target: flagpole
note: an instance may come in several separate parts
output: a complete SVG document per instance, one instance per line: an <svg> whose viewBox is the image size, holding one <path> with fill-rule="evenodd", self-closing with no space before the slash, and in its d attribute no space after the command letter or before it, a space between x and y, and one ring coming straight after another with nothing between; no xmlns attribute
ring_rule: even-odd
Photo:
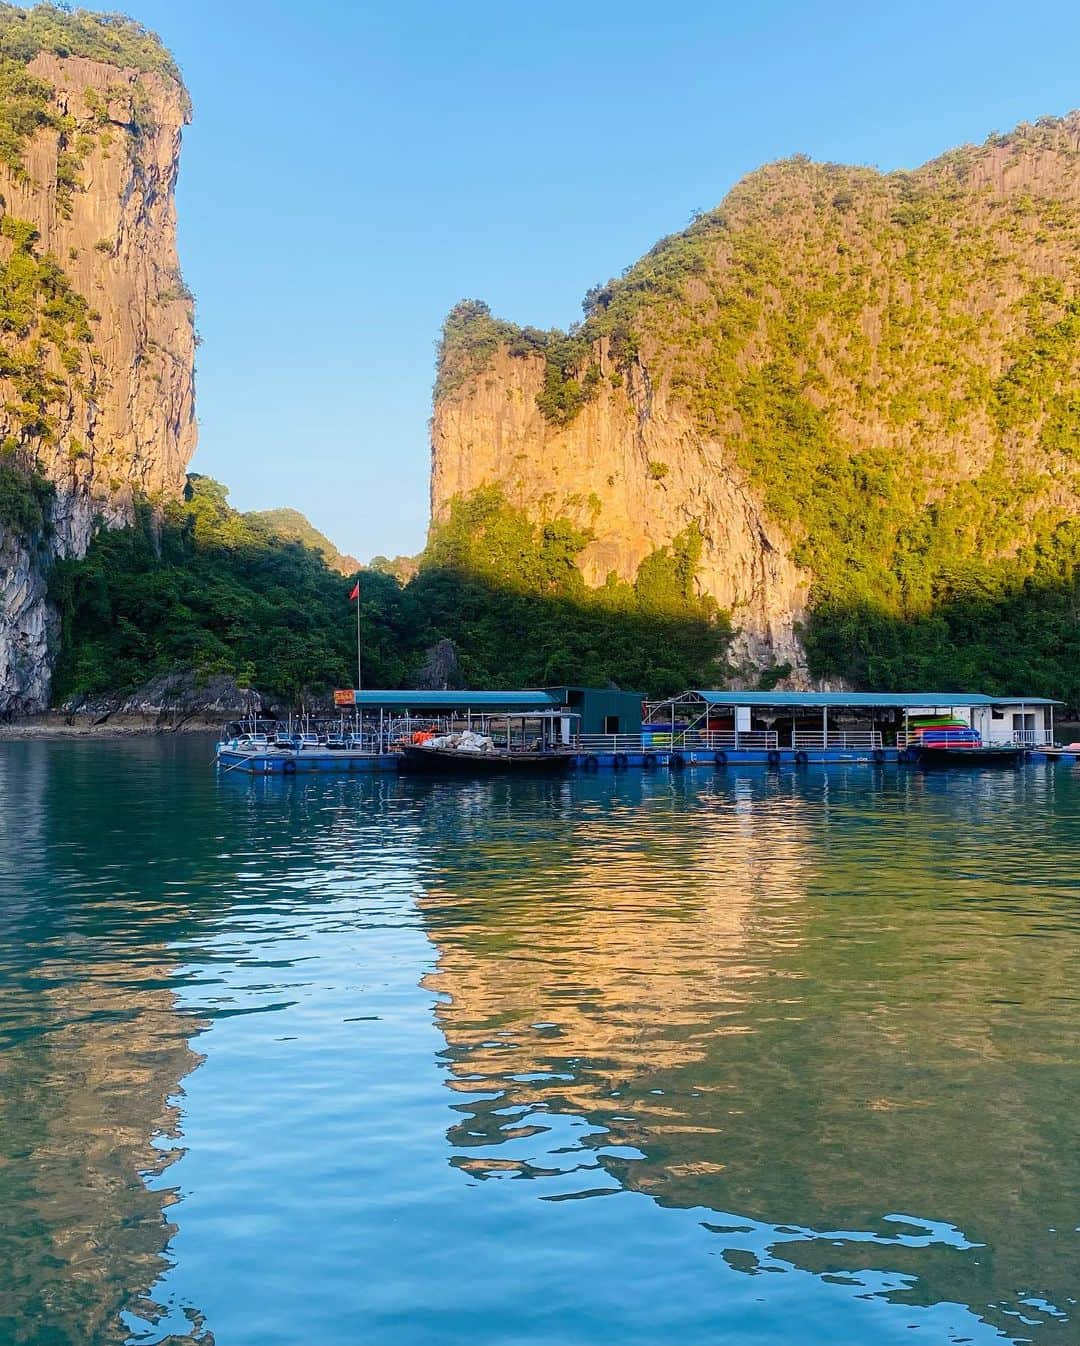
<svg viewBox="0 0 1080 1346"><path fill-rule="evenodd" d="M361 692L364 687L364 672L362 672L360 664L360 576L357 576L357 692Z"/></svg>

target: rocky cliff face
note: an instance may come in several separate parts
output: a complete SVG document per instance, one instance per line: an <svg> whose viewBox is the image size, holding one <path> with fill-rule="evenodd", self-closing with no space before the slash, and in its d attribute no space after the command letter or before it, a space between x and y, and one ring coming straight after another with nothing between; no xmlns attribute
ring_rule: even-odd
<svg viewBox="0 0 1080 1346"><path fill-rule="evenodd" d="M1030 578L1051 552L1056 574L1075 573L1077 540L1068 530L1080 511L1080 152L1080 113L951 152L915 172L890 174L794 159L753 173L716 209L661 243L620 278L589 292L584 323L562 334L500 322L478 301L459 305L445 326L432 425L432 515L441 520L455 496L492 483L537 518L567 515L593 535L580 561L590 583L599 585L610 570L629 580L643 556L695 521L705 539L696 582L732 613L743 674L788 661L805 678L803 634L816 613L875 605L903 620L932 611L961 571Z"/></svg>
<svg viewBox="0 0 1080 1346"><path fill-rule="evenodd" d="M97 519L114 526L130 519L136 497L173 497L183 490L185 468L195 447L193 306L178 269L174 194L182 125L188 120L188 100L166 57L140 29L102 19L101 35L118 48L116 61L31 49L39 40L16 23L16 57L5 56L0 114L14 130L0 166L0 302L3 306L3 363L0 367L0 467L8 493L39 500L42 518L13 508L0 511L0 713L38 709L48 702L53 618L45 596L50 559L84 553ZM82 46L96 52L97 40L85 16L65 52L80 50L80 34L95 37ZM6 6L0 20L8 43L13 19ZM136 35L129 65L126 38Z"/></svg>
<svg viewBox="0 0 1080 1346"><path fill-rule="evenodd" d="M754 665L799 661L800 651L793 627L805 608L809 577L791 558L788 542L722 444L702 435L685 409L672 399L666 387L653 388L646 363L636 360L615 388L608 379L569 426L550 425L536 405L546 380L543 356L515 357L502 348L475 379L457 394L437 400L432 426L432 517L443 518L452 499L484 485L499 484L509 501L536 518L567 516L588 528L593 538L578 559L588 584L599 587L610 572L632 582L643 559L696 523L704 541L697 575L699 587L732 612L737 628L735 659ZM595 358L601 371L614 369L608 337L595 342Z"/></svg>

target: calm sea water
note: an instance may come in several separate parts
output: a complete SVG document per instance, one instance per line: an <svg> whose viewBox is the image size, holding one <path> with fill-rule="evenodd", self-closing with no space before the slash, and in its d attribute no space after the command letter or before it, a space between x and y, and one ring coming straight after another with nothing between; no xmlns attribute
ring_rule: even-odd
<svg viewBox="0 0 1080 1346"><path fill-rule="evenodd" d="M213 773L205 740L0 744L0 1342L39 1345L216 1341L217 1346L695 1344L1080 1342L1080 775L1066 767L952 776L863 767L778 773L756 768L482 783L350 778L257 782Z"/></svg>

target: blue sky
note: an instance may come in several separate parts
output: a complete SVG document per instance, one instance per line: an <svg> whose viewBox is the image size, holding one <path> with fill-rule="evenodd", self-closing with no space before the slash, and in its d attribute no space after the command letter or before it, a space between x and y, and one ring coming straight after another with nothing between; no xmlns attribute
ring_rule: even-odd
<svg viewBox="0 0 1080 1346"><path fill-rule="evenodd" d="M544 327L574 321L587 287L616 273L762 162L796 153L890 169L913 166L953 145L1080 104L1080 6L1064 3L746 3L492 3L373 3L129 0L128 12L160 33L180 61L195 104L195 122L186 134L179 194L182 265L198 300L200 447L192 467L225 481L241 509L291 504L359 558L418 551L427 525L428 424L435 343L446 310L461 297L484 297L499 315Z"/></svg>

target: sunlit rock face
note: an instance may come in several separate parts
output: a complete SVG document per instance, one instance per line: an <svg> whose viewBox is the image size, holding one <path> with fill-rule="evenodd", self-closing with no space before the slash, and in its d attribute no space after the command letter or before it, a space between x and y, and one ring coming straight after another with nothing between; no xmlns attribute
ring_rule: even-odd
<svg viewBox="0 0 1080 1346"><path fill-rule="evenodd" d="M696 584L731 613L736 632L733 659L747 674L786 662L805 681L802 627L817 602L878 604L904 618L926 606L951 570L1017 560L1018 584L1038 566L1023 550L1052 537L1080 512L1080 453L1073 393L1080 370L1076 333L1080 240L1080 115L1072 113L952 151L912 172L889 173L797 158L762 168L743 180L722 203L587 297L585 323L566 332L542 332L494 317L476 300L461 304L447 317L436 385L432 431L431 515L445 519L454 498L493 484L534 519L569 518L593 538L577 560L589 585L602 585L610 572L631 581L642 559L695 524L703 537ZM1058 550L1068 567L1069 543L1058 534Z"/></svg>
<svg viewBox="0 0 1080 1346"><path fill-rule="evenodd" d="M645 364L634 365L616 389L608 381L569 427L551 427L536 406L544 381L544 359L514 357L502 350L466 389L437 401L432 426L432 516L444 518L451 500L485 485L501 485L509 501L536 517L565 512L589 528L595 536L578 559L588 584L599 587L610 572L632 581L644 559L695 522L702 530L703 548L698 570L698 585L735 613L739 629L736 652L762 664L800 658L792 624L804 607L807 579L789 557L787 543L720 444L708 442L663 385L652 387ZM595 346L599 368L614 369L606 338ZM659 481L650 475L650 464L662 463L667 470Z"/></svg>
<svg viewBox="0 0 1080 1346"><path fill-rule="evenodd" d="M121 67L96 60L38 52L25 69L45 86L50 120L22 142L19 164L0 162L1 258L13 316L4 334L5 362L0 383L0 433L9 463L36 469L53 487L41 523L28 527L0 519L0 713L35 710L47 705L55 621L45 594L52 558L84 554L97 519L112 527L131 520L135 499L175 497L183 490L185 469L195 448L193 304L178 267L174 194L182 128L189 115L187 94L170 72Z"/></svg>

